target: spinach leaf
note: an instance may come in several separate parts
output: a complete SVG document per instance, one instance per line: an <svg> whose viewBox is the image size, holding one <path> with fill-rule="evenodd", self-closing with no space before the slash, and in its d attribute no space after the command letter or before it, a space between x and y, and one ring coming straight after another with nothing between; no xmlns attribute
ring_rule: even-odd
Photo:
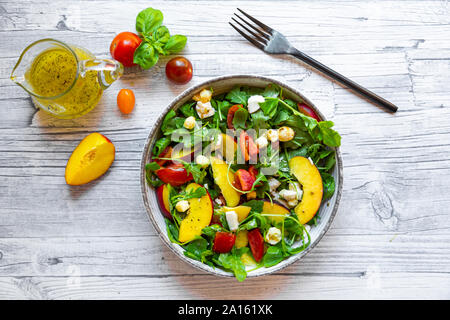
<svg viewBox="0 0 450 320"><path fill-rule="evenodd" d="M251 207L251 211L258 213L261 213L263 208L264 202L263 200L250 200L250 201L243 203L242 206L244 206Z"/></svg>
<svg viewBox="0 0 450 320"><path fill-rule="evenodd" d="M246 108L239 108L234 114L233 121L233 125L235 129L244 129L246 128L246 124L245 124L249 114Z"/></svg>
<svg viewBox="0 0 450 320"><path fill-rule="evenodd" d="M240 258L243 252L238 249L233 248L231 252L227 253L222 253L219 255L218 262L226 269L232 270L234 274L237 279L237 280L241 282L245 280L247 273L245 269L245 265L243 263Z"/></svg>
<svg viewBox="0 0 450 320"><path fill-rule="evenodd" d="M332 197L335 191L335 181L333 176L332 175L325 172L321 172L322 180L324 188L324 199L327 199Z"/></svg>
<svg viewBox="0 0 450 320"><path fill-rule="evenodd" d="M184 254L189 257L201 261L203 256L203 253L207 250L208 246L208 241L201 237L199 237L194 240L183 246L185 250Z"/></svg>
<svg viewBox="0 0 450 320"><path fill-rule="evenodd" d="M270 267L276 265L284 259L284 256L282 250L277 246L270 246L267 250L263 258L263 263L265 267Z"/></svg>

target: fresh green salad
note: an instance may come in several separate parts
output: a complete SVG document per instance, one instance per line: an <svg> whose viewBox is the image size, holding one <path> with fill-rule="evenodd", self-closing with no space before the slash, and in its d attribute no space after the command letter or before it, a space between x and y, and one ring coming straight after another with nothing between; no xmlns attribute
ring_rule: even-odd
<svg viewBox="0 0 450 320"><path fill-rule="evenodd" d="M309 232L321 217L317 214L322 203L331 198L335 191L335 181L331 174L336 161L335 150L340 144L341 136L334 130L332 121L321 121L313 109L303 101L294 101L285 97L282 88L270 83L266 88L238 86L225 93L215 95L212 89L203 89L177 110L169 110L160 127L161 135L152 148L152 161L146 165L146 176L148 184L156 188L157 199L165 219L169 239L183 248L186 256L210 266L233 272L239 281L243 281L249 271L264 267L272 267L289 257L306 249L311 241Z"/></svg>

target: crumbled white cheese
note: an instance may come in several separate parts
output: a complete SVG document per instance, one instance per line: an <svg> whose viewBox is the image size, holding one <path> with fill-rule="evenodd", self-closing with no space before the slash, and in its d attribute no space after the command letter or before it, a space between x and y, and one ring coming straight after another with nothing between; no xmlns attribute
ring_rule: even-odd
<svg viewBox="0 0 450 320"><path fill-rule="evenodd" d="M299 183L297 182L291 183L293 182L289 183L289 190L295 191L297 194L297 200L301 200L302 199L303 191L301 188Z"/></svg>
<svg viewBox="0 0 450 320"><path fill-rule="evenodd" d="M263 96L259 95L252 95L248 100L248 109L249 113L253 113L260 109L260 107L259 103L261 103L265 102L265 98Z"/></svg>
<svg viewBox="0 0 450 320"><path fill-rule="evenodd" d="M212 106L210 102L202 103L204 102L198 101L196 105L196 109L198 116L202 119L210 117L214 115L215 114L215 110Z"/></svg>
<svg viewBox="0 0 450 320"><path fill-rule="evenodd" d="M268 139L267 141L266 137L262 136L258 138L255 141L256 145L261 149L267 147L268 143Z"/></svg>
<svg viewBox="0 0 450 320"><path fill-rule="evenodd" d="M186 200L182 200L178 202L177 201L176 207L175 205L176 210L180 212L184 212L188 210L190 207L190 205L188 201Z"/></svg>
<svg viewBox="0 0 450 320"><path fill-rule="evenodd" d="M207 157L202 155L198 155L195 160L195 162L203 168L207 167L208 165L209 167L210 161Z"/></svg>
<svg viewBox="0 0 450 320"><path fill-rule="evenodd" d="M225 213L226 217L226 218L230 231L235 231L237 230L239 226L238 217L235 211L228 211Z"/></svg>
<svg viewBox="0 0 450 320"><path fill-rule="evenodd" d="M296 199L292 199L294 200L289 200L287 203L287 205L290 207L288 208L292 208L294 207L298 204L298 200Z"/></svg>
<svg viewBox="0 0 450 320"><path fill-rule="evenodd" d="M271 178L268 179L268 184L271 192L275 191L280 185L281 183L276 179L271 177Z"/></svg>
<svg viewBox="0 0 450 320"><path fill-rule="evenodd" d="M282 236L281 231L281 230L275 227L270 227L272 228L269 228L266 234L265 239L266 242L272 245L276 245L281 239Z"/></svg>
<svg viewBox="0 0 450 320"><path fill-rule="evenodd" d="M293 200L297 200L297 192L295 191L284 189L279 192L279 193L281 197L288 201Z"/></svg>
<svg viewBox="0 0 450 320"><path fill-rule="evenodd" d="M186 118L183 125L185 128L189 130L194 128L195 126L195 118L193 116L189 116L191 117Z"/></svg>
<svg viewBox="0 0 450 320"><path fill-rule="evenodd" d="M274 129L269 129L266 134L267 134L267 137L269 141L274 142L278 141L279 137L278 135L278 131Z"/></svg>

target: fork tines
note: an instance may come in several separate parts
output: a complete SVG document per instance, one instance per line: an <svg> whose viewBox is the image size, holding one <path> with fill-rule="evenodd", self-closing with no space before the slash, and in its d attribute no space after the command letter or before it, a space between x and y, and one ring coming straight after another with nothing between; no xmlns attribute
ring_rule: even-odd
<svg viewBox="0 0 450 320"><path fill-rule="evenodd" d="M264 49L267 45L270 40L273 34L274 30L241 10L242 9L237 8L237 10L254 23L251 23L247 20L239 15L235 13L233 14L241 20L239 21L233 17L231 18L235 24L229 22L230 25L239 33L250 42L260 49ZM243 23L239 22L242 21ZM237 24L238 26L234 25Z"/></svg>

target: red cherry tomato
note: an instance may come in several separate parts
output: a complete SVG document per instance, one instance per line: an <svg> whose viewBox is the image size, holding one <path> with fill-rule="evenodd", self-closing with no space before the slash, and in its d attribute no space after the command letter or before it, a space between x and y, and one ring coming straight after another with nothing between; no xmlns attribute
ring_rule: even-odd
<svg viewBox="0 0 450 320"><path fill-rule="evenodd" d="M132 90L128 89L121 89L118 94L117 99L117 101L118 107L122 113L127 114L131 113L134 108L135 104L135 98L134 93Z"/></svg>
<svg viewBox="0 0 450 320"><path fill-rule="evenodd" d="M306 115L315 119L320 122L321 121L317 114L316 114L312 108L307 105L302 103L298 103L298 107L299 111Z"/></svg>
<svg viewBox="0 0 450 320"><path fill-rule="evenodd" d="M258 228L248 231L248 235L247 233L250 248L255 261L260 262L264 254L264 240Z"/></svg>
<svg viewBox="0 0 450 320"><path fill-rule="evenodd" d="M165 70L167 78L175 83L180 84L184 84L188 82L192 79L193 73L193 68L191 62L187 59L183 57L175 57L169 61L166 65L166 69Z"/></svg>
<svg viewBox="0 0 450 320"><path fill-rule="evenodd" d="M241 185L240 190L244 191L248 191L252 188L255 181L255 179L247 170L243 169L240 169L236 171L235 176L239 181L240 187Z"/></svg>
<svg viewBox="0 0 450 320"><path fill-rule="evenodd" d="M168 146L162 151L158 157L163 158L170 158L173 150L174 149L170 146ZM171 160L155 159L157 160L153 160L161 167L168 161L170 161Z"/></svg>
<svg viewBox="0 0 450 320"><path fill-rule="evenodd" d="M186 170L182 164L171 164L166 167L161 168L155 171L156 174L160 180L167 184L167 183L173 186L179 186L189 181L193 180L193 177L191 173L188 174Z"/></svg>
<svg viewBox="0 0 450 320"><path fill-rule="evenodd" d="M250 159L256 159L256 157L259 151L257 146L254 142L252 138L244 131L242 131L240 135L239 143L242 154L244 157L245 161L247 161Z"/></svg>
<svg viewBox="0 0 450 320"><path fill-rule="evenodd" d="M134 53L137 47L141 44L142 40L138 35L130 32L122 32L115 37L111 43L110 48L110 52L112 57L116 60L120 62L126 67L130 67L134 65L133 60Z"/></svg>
<svg viewBox="0 0 450 320"><path fill-rule="evenodd" d="M252 165L250 165L248 171L255 181L256 181L258 173L258 170ZM256 187L259 187L263 185L262 183L258 182L256 185Z"/></svg>
<svg viewBox="0 0 450 320"><path fill-rule="evenodd" d="M213 251L217 252L218 253L226 253L230 251L234 245L236 239L236 235L232 233L224 232L217 232L215 236L213 247Z"/></svg>
<svg viewBox="0 0 450 320"><path fill-rule="evenodd" d="M243 108L243 105L239 104L240 105L234 105L228 110L227 117L227 125L229 129L234 129L233 122L234 115L236 111L240 108Z"/></svg>

